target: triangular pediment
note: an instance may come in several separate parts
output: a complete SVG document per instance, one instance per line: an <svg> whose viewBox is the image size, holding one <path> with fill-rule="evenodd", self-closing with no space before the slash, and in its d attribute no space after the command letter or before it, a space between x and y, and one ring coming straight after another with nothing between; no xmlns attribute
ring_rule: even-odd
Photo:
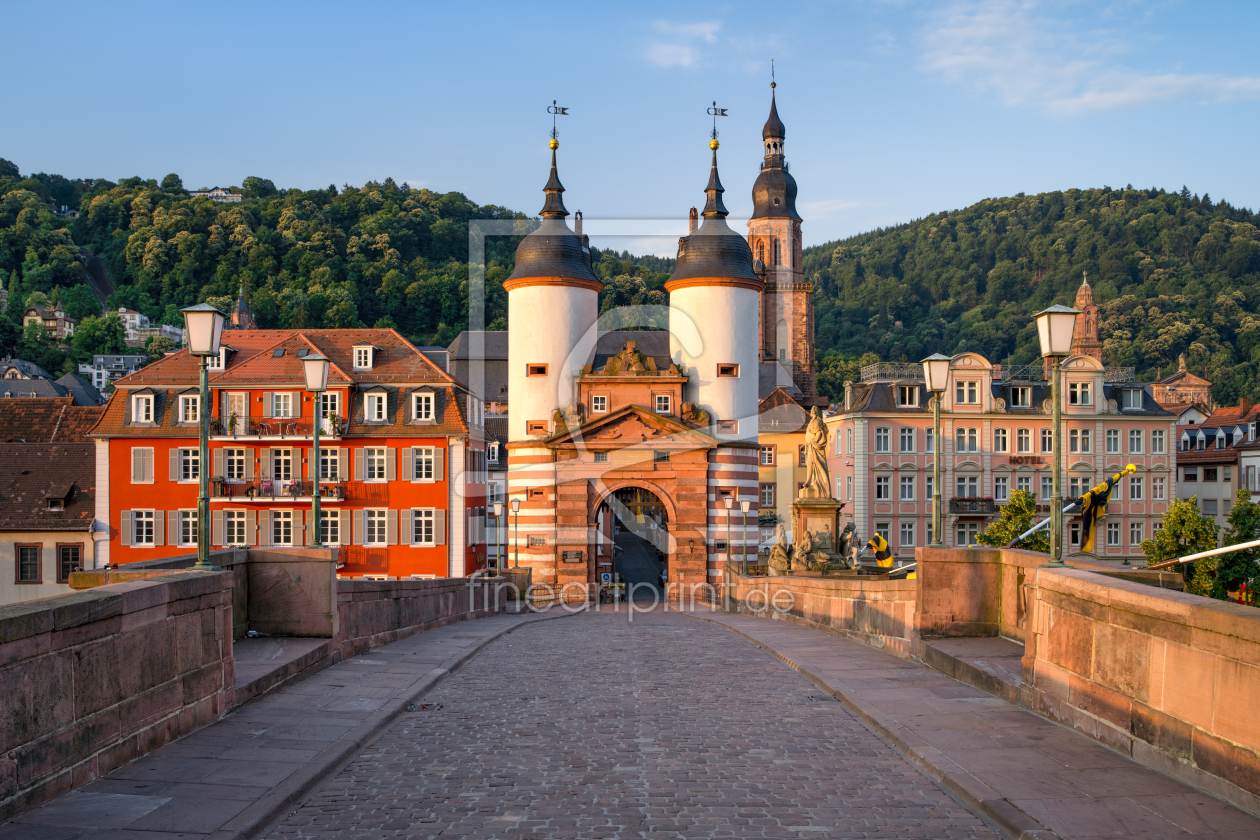
<svg viewBox="0 0 1260 840"><path fill-rule="evenodd" d="M546 441L547 447L558 448L615 449L629 446L651 444L667 448L692 449L716 446L718 441L704 431L690 426L672 417L658 414L645 407L630 404L609 414L594 418L579 427L567 429L552 436Z"/></svg>

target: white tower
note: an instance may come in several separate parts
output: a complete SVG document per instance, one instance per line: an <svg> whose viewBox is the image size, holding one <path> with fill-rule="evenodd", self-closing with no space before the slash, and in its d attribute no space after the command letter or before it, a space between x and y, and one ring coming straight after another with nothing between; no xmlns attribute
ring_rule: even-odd
<svg viewBox="0 0 1260 840"><path fill-rule="evenodd" d="M717 139L710 142L713 153L703 225L680 239L676 267L665 287L669 293L671 310L670 349L674 361L688 366L690 399L709 412L713 424L711 433L720 440L756 442L758 434L759 305L764 283L753 271L752 252L746 240L727 225L716 159Z"/></svg>
<svg viewBox="0 0 1260 840"><path fill-rule="evenodd" d="M582 238L568 227L562 197L563 187L557 175L555 151L559 143L551 139L552 161L540 227L524 238L517 248L514 273L503 285L508 294L509 338L509 443L540 439L554 432L553 413L558 408L566 408L575 398L573 375L591 360L594 348L593 330L598 314L598 295L603 286L592 270L590 253Z"/></svg>

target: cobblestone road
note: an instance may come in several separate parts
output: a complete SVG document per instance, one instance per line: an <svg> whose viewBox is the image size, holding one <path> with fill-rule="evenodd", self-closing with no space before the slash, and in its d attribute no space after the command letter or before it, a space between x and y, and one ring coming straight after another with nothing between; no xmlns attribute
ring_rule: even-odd
<svg viewBox="0 0 1260 840"><path fill-rule="evenodd" d="M762 650L719 627L674 613L639 613L631 623L623 613L586 615L529 625L496 642L424 699L429 709L408 714L269 834L269 838L377 837L548 838L992 838L996 835L869 731L834 700L814 699L820 690Z"/></svg>

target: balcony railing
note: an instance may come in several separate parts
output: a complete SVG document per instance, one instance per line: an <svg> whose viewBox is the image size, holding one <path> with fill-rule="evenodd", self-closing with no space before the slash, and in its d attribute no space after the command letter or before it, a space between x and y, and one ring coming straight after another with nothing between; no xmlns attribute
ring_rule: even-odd
<svg viewBox="0 0 1260 840"><path fill-rule="evenodd" d="M991 499L950 499L949 504L949 512L955 514L992 514L996 512L995 502Z"/></svg>
<svg viewBox="0 0 1260 840"><path fill-rule="evenodd" d="M233 423L230 417L226 420L216 415L210 418L210 436L215 439L222 439L309 438L313 436L313 417L268 418L250 418L244 421L238 418ZM323 420L320 431L321 437L335 438L339 436L345 425L345 421L338 417L328 417Z"/></svg>
<svg viewBox="0 0 1260 840"><path fill-rule="evenodd" d="M1025 365L1013 366L994 365L994 381L1033 381L1037 382L1046 381L1046 371L1044 361L1039 360Z"/></svg>
<svg viewBox="0 0 1260 840"><path fill-rule="evenodd" d="M1135 368L1131 367L1109 367L1104 369L1104 382L1112 383L1115 382L1126 382L1135 380Z"/></svg>
<svg viewBox="0 0 1260 840"><path fill-rule="evenodd" d="M257 479L249 481L230 481L220 478L211 478L211 494L214 498L235 500L279 502L288 501L309 501L311 497L313 482L306 480L283 480ZM319 486L321 499L332 501L344 501L346 481L321 480Z"/></svg>
<svg viewBox="0 0 1260 840"><path fill-rule="evenodd" d="M877 363L865 366L861 370L861 381L887 380L892 379L924 380L923 365L918 363Z"/></svg>

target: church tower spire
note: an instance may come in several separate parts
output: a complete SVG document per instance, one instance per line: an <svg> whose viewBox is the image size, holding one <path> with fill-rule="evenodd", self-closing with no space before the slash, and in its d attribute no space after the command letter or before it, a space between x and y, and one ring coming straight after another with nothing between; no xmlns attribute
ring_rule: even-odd
<svg viewBox="0 0 1260 840"><path fill-rule="evenodd" d="M1075 297L1075 308L1081 312L1077 319L1071 349L1072 355L1084 355L1093 357L1101 363L1103 362L1103 348L1099 331L1099 309L1095 303L1093 293L1088 281L1087 270Z"/></svg>
<svg viewBox="0 0 1260 840"><path fill-rule="evenodd" d="M804 279L801 231L802 220L796 208L797 187L784 154L786 128L777 109L776 85L772 72L770 112L762 131L764 158L752 191L753 213L748 225L748 241L766 283L761 303L760 341L762 365L773 366L773 376L762 378L777 387L799 390L803 405L826 404L825 400L816 396L814 349L814 311L811 284Z"/></svg>

